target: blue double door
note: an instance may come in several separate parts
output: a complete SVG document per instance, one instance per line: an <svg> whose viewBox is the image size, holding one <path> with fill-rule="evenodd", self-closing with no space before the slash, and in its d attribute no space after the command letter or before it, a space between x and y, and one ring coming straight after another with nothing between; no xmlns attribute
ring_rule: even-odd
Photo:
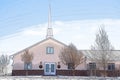
<svg viewBox="0 0 120 80"><path fill-rule="evenodd" d="M45 63L45 68L44 66L45 70L44 68L44 74L47 75L56 75L56 67L55 63Z"/></svg>

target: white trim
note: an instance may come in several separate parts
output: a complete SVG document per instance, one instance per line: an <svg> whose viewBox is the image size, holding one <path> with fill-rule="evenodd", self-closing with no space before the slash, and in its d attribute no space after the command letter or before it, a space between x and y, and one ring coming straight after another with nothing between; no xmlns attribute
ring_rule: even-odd
<svg viewBox="0 0 120 80"><path fill-rule="evenodd" d="M54 62L48 62L44 63L44 75L56 75L56 63ZM49 72L46 72L46 64L50 65L49 66ZM55 65L54 66L54 72L51 72L51 64Z"/></svg>

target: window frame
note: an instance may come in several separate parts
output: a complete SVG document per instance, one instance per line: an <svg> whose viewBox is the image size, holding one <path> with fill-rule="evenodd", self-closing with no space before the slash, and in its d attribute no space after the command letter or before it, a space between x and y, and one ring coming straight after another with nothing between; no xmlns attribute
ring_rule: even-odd
<svg viewBox="0 0 120 80"><path fill-rule="evenodd" d="M74 64L75 63L68 63L68 70L73 70Z"/></svg>
<svg viewBox="0 0 120 80"><path fill-rule="evenodd" d="M24 63L24 70L31 70L32 68L32 62L28 63Z"/></svg>
<svg viewBox="0 0 120 80"><path fill-rule="evenodd" d="M96 63L94 62L92 62L88 64L88 69L91 70L95 70L96 68Z"/></svg>
<svg viewBox="0 0 120 80"><path fill-rule="evenodd" d="M54 47L48 47L50 46L46 47L46 54L54 54Z"/></svg>
<svg viewBox="0 0 120 80"><path fill-rule="evenodd" d="M115 70L115 63L108 63L107 70L111 71Z"/></svg>

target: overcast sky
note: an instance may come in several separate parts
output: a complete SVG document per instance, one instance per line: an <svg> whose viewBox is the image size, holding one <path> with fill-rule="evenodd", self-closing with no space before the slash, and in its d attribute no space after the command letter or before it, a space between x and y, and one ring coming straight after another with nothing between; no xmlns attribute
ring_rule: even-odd
<svg viewBox="0 0 120 80"><path fill-rule="evenodd" d="M120 9L120 0L0 0L0 53L3 54L13 54L13 53L23 49L40 41L44 39L45 39L48 19L48 7L49 3L51 3L52 23L52 25L54 33L54 38L66 44L72 43L76 45L78 49L90 49L90 45L94 44L95 39L95 35L97 32L100 25L104 24L107 33L109 37L109 39L112 44L117 50L120 49L120 41L119 43L120 37Z"/></svg>

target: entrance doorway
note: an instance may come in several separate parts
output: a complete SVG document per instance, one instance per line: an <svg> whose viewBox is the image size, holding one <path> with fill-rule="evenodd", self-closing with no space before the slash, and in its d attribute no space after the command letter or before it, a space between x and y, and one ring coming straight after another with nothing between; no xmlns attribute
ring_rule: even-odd
<svg viewBox="0 0 120 80"><path fill-rule="evenodd" d="M45 63L44 74L47 75L56 75L56 68L55 63Z"/></svg>

